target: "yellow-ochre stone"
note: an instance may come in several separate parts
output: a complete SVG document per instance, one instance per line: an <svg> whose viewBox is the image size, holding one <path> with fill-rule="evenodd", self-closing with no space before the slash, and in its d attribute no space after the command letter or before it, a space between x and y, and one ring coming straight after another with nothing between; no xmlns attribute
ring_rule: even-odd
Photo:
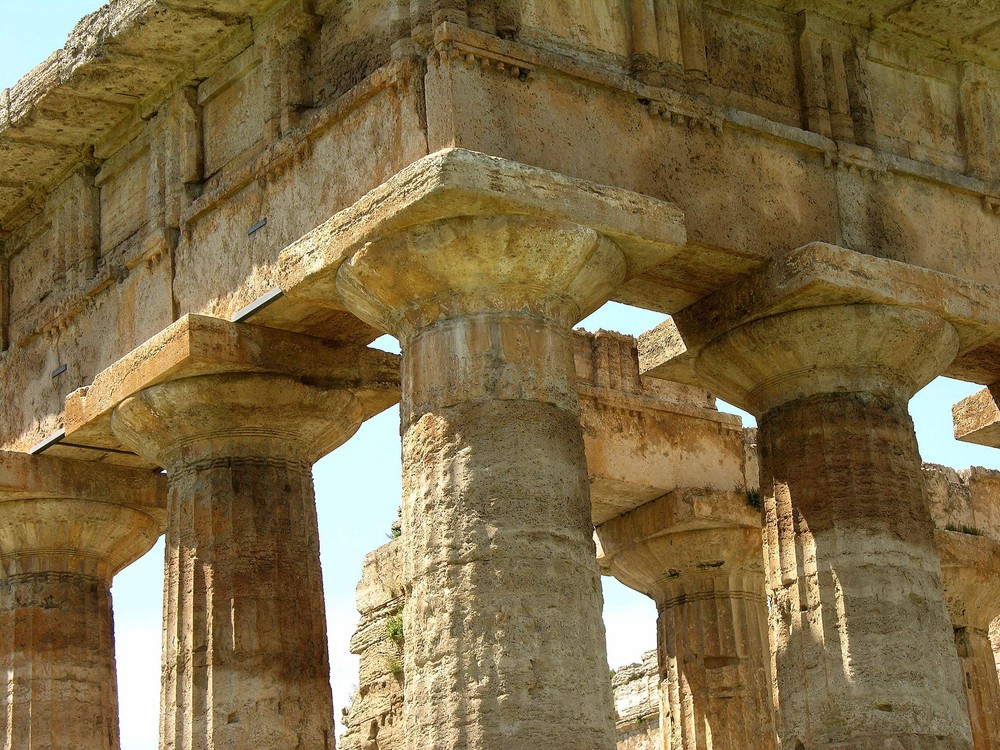
<svg viewBox="0 0 1000 750"><path fill-rule="evenodd" d="M996 3L727 0L114 0L79 22L64 46L0 96L0 664L8 665L0 750L119 750L110 580L166 534L159 750L333 750L336 741L311 465L350 439L366 420L400 403L403 473L399 538L368 555L357 592L359 687L344 717L347 750L771 750L986 750L998 746L998 481L990 470L923 467L907 408L911 396L941 374L984 388L953 407L957 438L1000 448L1000 36ZM657 654L609 679L600 576L604 573L649 596L658 608ZM609 300L642 308L666 319L638 338L573 328ZM716 409L716 396L757 416L757 433ZM385 333L400 340L398 357L368 346Z"/></svg>

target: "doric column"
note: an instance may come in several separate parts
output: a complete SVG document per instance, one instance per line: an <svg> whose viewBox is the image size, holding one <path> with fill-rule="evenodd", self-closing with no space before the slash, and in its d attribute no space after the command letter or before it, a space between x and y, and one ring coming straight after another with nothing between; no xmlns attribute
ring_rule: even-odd
<svg viewBox="0 0 1000 750"><path fill-rule="evenodd" d="M163 531L166 484L155 472L25 454L0 453L0 668L6 673L5 690L0 706L0 749L14 750L116 750L119 746L118 708L110 584L115 573L147 552Z"/></svg>
<svg viewBox="0 0 1000 750"><path fill-rule="evenodd" d="M564 221L504 215L445 219L421 224L367 244L339 269L339 292L359 317L398 336L403 350L403 547L407 600L405 608L405 746L414 750L476 747L494 750L609 750L615 743L599 580L591 531L589 492L574 373L571 325L606 299L625 274L625 261L617 246L596 231Z"/></svg>
<svg viewBox="0 0 1000 750"><path fill-rule="evenodd" d="M664 684L665 748L672 750L700 750L707 747L773 750L775 745L765 583L759 511L749 504L745 492L701 492L690 490L670 494L598 526L602 568L626 584L656 600L660 673Z"/></svg>
<svg viewBox="0 0 1000 750"><path fill-rule="evenodd" d="M349 391L308 386L291 376L261 374L219 374L183 378L150 387L124 400L114 411L111 425L119 439L168 472L169 489L164 595L164 657L161 702L161 750L326 749L335 745L317 524L311 473L312 462L350 437L363 420L359 402Z"/></svg>
<svg viewBox="0 0 1000 750"><path fill-rule="evenodd" d="M757 414L766 547L782 748L817 750L847 747L857 750L935 748L969 750L972 740L960 670L941 583L941 572L921 472L921 463L906 403L917 390L948 368L957 356L994 336L991 292L949 276L817 243L791 252L674 316L673 340L684 342L658 365L651 361L643 369L666 377L677 366L721 397Z"/></svg>
<svg viewBox="0 0 1000 750"><path fill-rule="evenodd" d="M703 351L696 366L707 382L757 415L776 654L781 736L788 747L831 748L844 744L859 748L884 748L889 741L902 748L969 748L969 731L929 515L924 499L920 458L906 403L916 390L944 370L959 348L958 336L950 324L927 312L892 306L858 304L801 309L752 321L723 334Z"/></svg>

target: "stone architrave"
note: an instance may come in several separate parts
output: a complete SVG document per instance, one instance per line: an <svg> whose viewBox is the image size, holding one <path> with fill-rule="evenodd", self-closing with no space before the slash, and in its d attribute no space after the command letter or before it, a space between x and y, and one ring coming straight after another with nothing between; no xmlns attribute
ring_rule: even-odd
<svg viewBox="0 0 1000 750"><path fill-rule="evenodd" d="M73 460L0 452L0 665L6 673L5 690L0 706L0 749L14 750L119 750L119 731L111 584L114 574L146 553L163 532L167 481L155 472Z"/></svg>
<svg viewBox="0 0 1000 750"><path fill-rule="evenodd" d="M924 496L920 459L906 403L917 390L946 369L956 356L995 337L996 322L989 291L952 277L826 245L810 245L780 257L748 277L676 315L669 335L650 334L646 370L674 379L687 377L758 416L761 475L779 710L779 734L783 747L817 749L840 747L968 750L973 743L951 624L945 603L931 517Z"/></svg>
<svg viewBox="0 0 1000 750"><path fill-rule="evenodd" d="M749 505L745 489L730 491L679 490L596 527L602 568L625 584L652 597L657 605L658 650L663 691L665 748L672 750L696 750L707 747L773 750L775 745L765 581L759 510Z"/></svg>
<svg viewBox="0 0 1000 750"><path fill-rule="evenodd" d="M658 253L673 254L683 233L671 206L629 193L482 156L455 151L426 158L417 184L362 201L370 226L338 271L337 290L349 308L367 322L398 337L404 353L402 383L404 581L409 595L404 609L406 690L404 714L406 748L521 750L549 747L564 750L611 750L615 742L598 569L595 563L587 472L574 373L571 325L602 304L627 276ZM407 226L397 214L408 210L420 218Z"/></svg>

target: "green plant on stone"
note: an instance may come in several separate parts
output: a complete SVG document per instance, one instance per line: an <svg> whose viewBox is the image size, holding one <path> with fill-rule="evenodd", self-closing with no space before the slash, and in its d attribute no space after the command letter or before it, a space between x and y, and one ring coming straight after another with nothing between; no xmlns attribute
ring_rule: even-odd
<svg viewBox="0 0 1000 750"><path fill-rule="evenodd" d="M748 488L746 491L746 500L748 505L758 511L760 511L762 507L762 497L759 489L753 488Z"/></svg>
<svg viewBox="0 0 1000 750"><path fill-rule="evenodd" d="M403 664L401 660L395 657L387 659L387 666L390 673L398 680L402 678L403 674Z"/></svg>
<svg viewBox="0 0 1000 750"><path fill-rule="evenodd" d="M403 622L400 615L396 614L389 616L386 620L386 629L388 638L397 643L402 643L404 638L403 627Z"/></svg>
<svg viewBox="0 0 1000 750"><path fill-rule="evenodd" d="M965 534L975 536L983 536L983 532L975 527L973 526L963 524L961 525L947 524L945 530L947 531Z"/></svg>

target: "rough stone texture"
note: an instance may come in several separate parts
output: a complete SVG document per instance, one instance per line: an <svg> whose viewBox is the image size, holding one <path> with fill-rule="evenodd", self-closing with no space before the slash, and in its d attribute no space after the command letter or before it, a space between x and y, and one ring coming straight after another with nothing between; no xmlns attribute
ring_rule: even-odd
<svg viewBox="0 0 1000 750"><path fill-rule="evenodd" d="M935 540L942 566L942 580L959 656L962 663L965 691L971 719L975 750L989 750L1000 744L1000 682L997 677L994 653L990 640L990 626L1000 613L1000 473L976 467L959 472L945 467L925 465L924 472L931 512L936 525Z"/></svg>
<svg viewBox="0 0 1000 750"><path fill-rule="evenodd" d="M117 689L110 585L114 574L146 553L163 531L167 483L153 472L115 468L100 470L91 463L3 452L0 458L0 664L6 674L0 710L0 746L5 750L117 750L119 746Z"/></svg>
<svg viewBox="0 0 1000 750"><path fill-rule="evenodd" d="M994 447L1000 447L1000 409L997 405L995 394L1000 393L1000 383L994 383L989 387L963 399L954 405L952 410L953 416L955 438L962 441Z"/></svg>
<svg viewBox="0 0 1000 750"><path fill-rule="evenodd" d="M861 304L807 308L747 320L746 308L730 305L740 294L733 288L708 301L708 310L722 311L721 317L706 317L707 324L725 330L728 310L735 325L694 357L696 371L721 394L758 415L761 475L779 713L779 737L788 746L876 748L894 743L902 748L970 748L972 740L951 628L944 601L930 515L925 502L920 460L906 404L909 396L946 367L961 343L954 327L928 312L900 307ZM692 310L684 324L697 330ZM750 285L767 283L767 270ZM764 304L781 304L772 296Z"/></svg>
<svg viewBox="0 0 1000 750"><path fill-rule="evenodd" d="M362 422L362 409L350 391L317 389L285 376L228 374L197 376L154 385L123 401L114 411L111 425L120 439L166 471L170 483L164 589L164 642L160 737L162 750L236 750L247 747L327 750L335 745L317 524L311 473L312 462L350 437Z"/></svg>
<svg viewBox="0 0 1000 750"><path fill-rule="evenodd" d="M190 315L182 318L96 376L91 384L75 391L67 397L65 409L65 439L47 450L55 454L151 467L158 465L122 444L111 430L110 417L115 407L128 397L154 385L177 379L228 373L255 373L289 376L321 387L349 389L354 396L365 419L389 407L399 400L399 356L347 342L325 340L310 336L253 325L234 323L204 316Z"/></svg>
<svg viewBox="0 0 1000 750"><path fill-rule="evenodd" d="M969 742L965 705L955 680L954 650L944 609L937 562L919 482L919 456L905 404L875 394L851 394L814 396L770 413L760 421L763 473L771 485L765 490L773 591L777 594L774 619L779 634L778 681L783 735L821 748L852 740L860 747L877 747L892 739L906 747L966 748Z"/></svg>
<svg viewBox="0 0 1000 750"><path fill-rule="evenodd" d="M656 650L644 653L641 662L620 667L613 672L612 681L618 737L617 750L664 750L664 737L661 725L660 687L661 683Z"/></svg>
<svg viewBox="0 0 1000 750"><path fill-rule="evenodd" d="M61 49L0 97L0 253L5 381L23 397L0 404L0 436L5 446L25 449L60 426L63 397L184 313L226 317L285 282L286 248L426 154L453 146L486 153L600 184L627 188L681 207L695 251L641 270L612 294L621 301L674 313L789 248L820 240L990 284L1000 281L1000 266L991 250L999 238L998 37L990 1L898 3L821 0L808 8L752 0L735 5L655 0L605 5L577 0L372 0L364 3L335 0L117 0L81 22ZM278 327L364 343L377 333L346 312L336 296L289 297L254 319ZM963 374L990 383L1000 378L995 351L986 347L964 365ZM59 380L44 377L63 363L71 367Z"/></svg>
<svg viewBox="0 0 1000 750"><path fill-rule="evenodd" d="M743 484L743 454L739 439L740 419L717 411L713 398L706 390L640 375L635 338L605 331L594 334L576 333L575 354L581 416L591 488L592 518L596 525L673 491L687 488L729 491Z"/></svg>
<svg viewBox="0 0 1000 750"><path fill-rule="evenodd" d="M404 747L403 730L403 619L404 593L402 579L402 544L395 540L366 555L356 593L357 608L361 616L357 629L351 640L351 652L360 657L358 682L359 686L343 713L346 730L338 740L339 750L400 750Z"/></svg>
<svg viewBox="0 0 1000 750"><path fill-rule="evenodd" d="M523 478L530 499L550 480L575 499L574 514L547 530L579 535L590 505L583 501L568 325L608 297L664 313L691 311L710 334L688 346L692 359L729 330L756 321L695 303L762 267L787 271L735 285L761 318L810 305L906 305L952 325L958 345L938 371L988 384L1000 381L998 298L1000 215L1000 42L995 3L817 1L808 3L545 0L250 0L118 0L82 22L60 51L0 98L0 376L9 396L0 400L0 446L24 450L64 428L82 441L51 449L113 463L137 463L110 434L107 414L132 393L124 389L78 423L63 399L108 372L156 388L140 365L156 348L128 355L188 313L227 318L279 288L273 304L247 313L257 325L365 345L382 330L408 331L406 449L415 458L428 446L464 468L466 422L536 417L517 435L477 433L484 455L562 437L564 470L549 466ZM517 250L544 284L576 296L542 258L547 247L615 247L621 265L587 301L522 294L523 266L474 289L447 283L481 258L443 237L452 228L476 223L502 247L519 222L545 225L536 247ZM430 497L434 478L468 506L494 511L477 455L469 472L414 478L414 497ZM368 277L407 279L406 292L367 306L339 267L382 252ZM744 340L742 367L765 379L775 351L796 351L794 340L763 348ZM426 251L426 242L452 249L432 254L446 273L429 280L394 262ZM902 363L869 361L867 393L904 386L885 374ZM883 351L926 357L873 325ZM733 359L700 374L738 392L747 388L726 378ZM843 506L863 505L864 491L835 485ZM851 353L866 337L846 336L824 354ZM822 392L843 390L842 376L822 367ZM583 668L581 707L600 692ZM770 384L746 402L765 403L788 384ZM416 506L406 511L414 526L435 520ZM501 507L500 526L519 521L511 507ZM412 545L433 547L439 539L414 535ZM584 638L595 638L591 612L584 619ZM434 326L417 319L437 304ZM469 360L451 356L486 342ZM537 724L560 725L541 710ZM777 366L802 366L789 354ZM518 630L493 629L516 641ZM456 505L451 521L470 515Z"/></svg>
<svg viewBox="0 0 1000 750"><path fill-rule="evenodd" d="M992 647L995 659L997 663L998 679L1000 679L1000 620L996 620L991 626L990 633Z"/></svg>
<svg viewBox="0 0 1000 750"><path fill-rule="evenodd" d="M745 490L739 488L723 493L700 490L679 490L596 527L602 568L625 584L654 598L658 611L657 629L660 672L664 685L664 731L670 748L689 750L738 747L759 750L772 750L775 743L764 568L759 509L749 506Z"/></svg>
<svg viewBox="0 0 1000 750"><path fill-rule="evenodd" d="M586 463L577 400L570 325L595 306L625 274L624 260L616 245L590 229L558 222L503 216L483 219L459 219L421 225L367 246L340 268L340 282L359 314L395 332L403 349L403 527L405 604L406 748L578 748L610 750L614 744L599 578L594 556Z"/></svg>

